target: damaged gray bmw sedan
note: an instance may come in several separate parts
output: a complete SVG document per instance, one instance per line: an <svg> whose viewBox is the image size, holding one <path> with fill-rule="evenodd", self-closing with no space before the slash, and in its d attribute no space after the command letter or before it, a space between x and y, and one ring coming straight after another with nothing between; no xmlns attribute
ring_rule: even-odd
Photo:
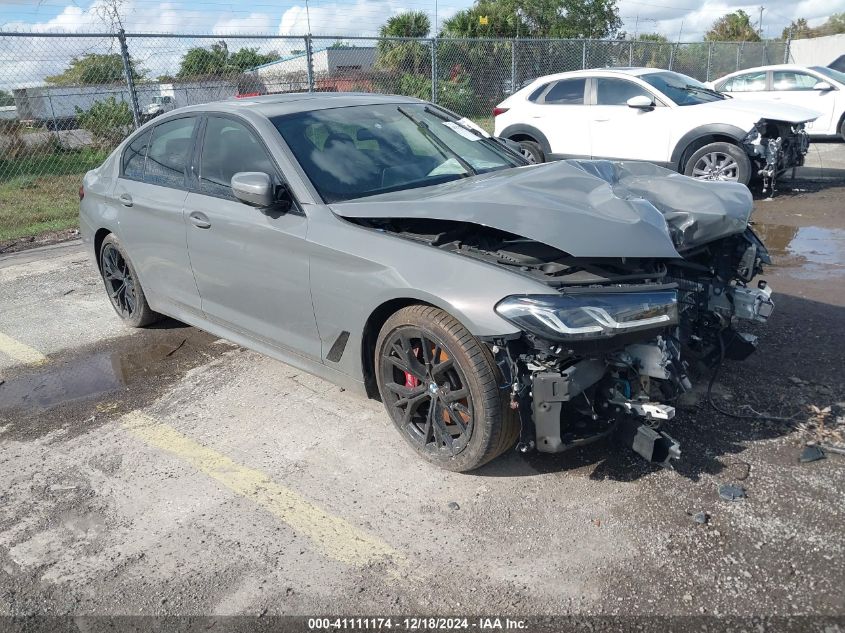
<svg viewBox="0 0 845 633"><path fill-rule="evenodd" d="M691 387L688 368L693 359L714 366L726 358L743 359L755 349L756 338L735 328L743 321L765 321L772 311L771 288L752 281L769 261L766 249L748 225L753 202L746 186L735 183L698 181L649 164L578 160L528 166L509 146L436 105L405 97L338 93L279 95L221 102L175 110L137 129L100 167L86 174L81 190L81 229L117 314L130 326L143 327L166 314L381 401L401 435L422 457L448 470L471 471L515 446L522 451L560 452L615 433L645 458L667 465L681 454L678 444L659 426L676 415L671 402Z"/></svg>

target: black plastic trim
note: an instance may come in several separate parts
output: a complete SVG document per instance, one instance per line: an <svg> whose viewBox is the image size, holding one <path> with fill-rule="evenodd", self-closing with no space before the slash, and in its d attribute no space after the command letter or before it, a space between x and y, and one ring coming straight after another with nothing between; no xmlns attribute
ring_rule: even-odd
<svg viewBox="0 0 845 633"><path fill-rule="evenodd" d="M342 331L333 344L326 357L327 360L335 363L340 361L344 352L350 335L350 331Z"/></svg>
<svg viewBox="0 0 845 633"><path fill-rule="evenodd" d="M739 144L749 131L727 124L716 123L703 125L693 129L686 133L677 143L671 155L670 162L673 168L682 172L684 167L680 165L681 158L692 143L704 137L717 134L730 137Z"/></svg>

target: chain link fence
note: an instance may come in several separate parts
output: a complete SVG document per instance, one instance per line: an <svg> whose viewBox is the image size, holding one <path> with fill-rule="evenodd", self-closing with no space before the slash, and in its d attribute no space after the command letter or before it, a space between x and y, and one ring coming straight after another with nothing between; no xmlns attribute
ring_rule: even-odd
<svg viewBox="0 0 845 633"><path fill-rule="evenodd" d="M137 126L174 108L239 96L306 91L361 91L409 95L436 102L491 129L491 109L505 97L541 75L578 69L618 66L648 66L675 70L704 81L744 68L785 61L789 43L781 41L749 43L667 43L624 41L519 39L440 39L187 35L147 35L118 32L102 34L0 33L0 240L33 228L3 229L21 206L33 209L34 222L43 230L54 227L56 209L76 216L75 193L82 173L95 166Z"/></svg>

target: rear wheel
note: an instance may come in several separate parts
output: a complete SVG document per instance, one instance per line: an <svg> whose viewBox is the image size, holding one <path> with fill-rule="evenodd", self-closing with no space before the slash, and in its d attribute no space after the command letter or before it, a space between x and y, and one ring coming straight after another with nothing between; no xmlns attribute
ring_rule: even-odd
<svg viewBox="0 0 845 633"><path fill-rule="evenodd" d="M545 155L539 144L533 141L523 140L525 141L519 141L520 149L520 153L528 162L532 164L545 162Z"/></svg>
<svg viewBox="0 0 845 633"><path fill-rule="evenodd" d="M446 469L461 472L472 470L500 455L515 443L519 429L516 415L507 405L505 391L499 389L498 372L489 349L468 332L458 321L442 310L430 306L416 305L404 308L390 317L381 329L376 345L376 366L379 391L388 413L405 440L426 460Z"/></svg>
<svg viewBox="0 0 845 633"><path fill-rule="evenodd" d="M845 117L844 115L840 123L839 134L843 141L845 141Z"/></svg>
<svg viewBox="0 0 845 633"><path fill-rule="evenodd" d="M684 174L693 178L705 180L738 182L746 185L750 182L752 169L750 160L746 153L736 145L725 142L718 142L705 145L690 155L684 167Z"/></svg>
<svg viewBox="0 0 845 633"><path fill-rule="evenodd" d="M161 315L153 311L149 306L135 270L128 258L119 240L112 233L104 238L100 249L99 260L101 273L108 296L115 311L128 326L135 327L143 327L160 319Z"/></svg>

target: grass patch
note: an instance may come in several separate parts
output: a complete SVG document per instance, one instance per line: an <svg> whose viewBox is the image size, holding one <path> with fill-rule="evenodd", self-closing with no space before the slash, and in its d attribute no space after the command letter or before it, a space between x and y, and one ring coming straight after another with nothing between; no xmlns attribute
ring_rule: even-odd
<svg viewBox="0 0 845 633"><path fill-rule="evenodd" d="M78 223L78 190L84 173L100 164L108 156L106 152L87 149L76 152L65 152L54 154L30 156L0 161L0 241L16 239L76 227Z"/></svg>
<svg viewBox="0 0 845 633"><path fill-rule="evenodd" d="M492 116L488 117L471 117L471 120L480 127L492 135L494 131L494 120Z"/></svg>
<svg viewBox="0 0 845 633"><path fill-rule="evenodd" d="M96 167L104 161L109 152L87 148L76 151L68 151L45 154L37 154L14 159L8 159L0 160L0 184L5 184L21 176L29 176L40 178L73 174L81 175L87 171Z"/></svg>

